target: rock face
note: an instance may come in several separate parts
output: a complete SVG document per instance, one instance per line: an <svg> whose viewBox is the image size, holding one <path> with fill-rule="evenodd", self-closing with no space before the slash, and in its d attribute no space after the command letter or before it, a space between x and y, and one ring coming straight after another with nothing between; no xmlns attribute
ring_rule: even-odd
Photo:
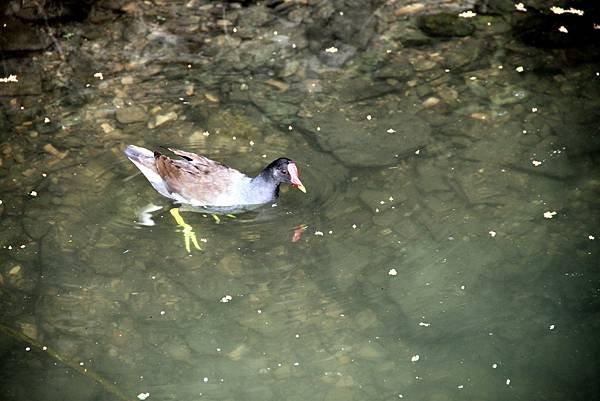
<svg viewBox="0 0 600 401"><path fill-rule="evenodd" d="M337 110L324 111L308 121L311 125L307 127L307 121L303 122L305 128L314 134L319 144L326 150L332 152L334 156L348 166L361 167L384 166L396 164L400 158L407 156L428 143L431 136L430 126L412 113L413 105L407 104L395 111L381 112L375 111L370 114L366 112L345 112Z"/></svg>

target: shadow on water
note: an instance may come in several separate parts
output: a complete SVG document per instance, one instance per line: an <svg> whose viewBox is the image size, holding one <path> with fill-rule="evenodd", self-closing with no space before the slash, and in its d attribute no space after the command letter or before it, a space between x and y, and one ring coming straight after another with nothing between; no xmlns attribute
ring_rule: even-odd
<svg viewBox="0 0 600 401"><path fill-rule="evenodd" d="M8 400L158 400L219 400L560 399L598 399L598 234L599 68L596 44L597 7L578 2L556 9L542 0L519 5L511 1L389 1L147 2L92 1L85 19L69 2L43 2L38 9L13 0L0 7L5 31L0 36L0 256L0 398ZM182 230L168 212L174 205L157 193L122 152L127 143L148 147L171 146L201 154L253 175L277 157L286 156L296 161L308 194L283 186L277 202L231 217L181 210L203 249L186 252Z"/></svg>

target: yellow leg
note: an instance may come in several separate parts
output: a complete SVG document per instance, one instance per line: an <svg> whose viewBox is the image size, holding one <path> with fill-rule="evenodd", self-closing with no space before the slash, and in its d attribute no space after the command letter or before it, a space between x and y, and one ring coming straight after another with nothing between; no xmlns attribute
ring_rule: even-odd
<svg viewBox="0 0 600 401"><path fill-rule="evenodd" d="M189 254L191 251L191 245L192 243L197 250L201 250L197 240L196 235L193 230L192 226L185 222L179 212L179 208L173 208L169 210L171 214L180 227L181 227L184 234L185 244L186 249Z"/></svg>
<svg viewBox="0 0 600 401"><path fill-rule="evenodd" d="M215 221L216 224L219 224L221 220L220 220L219 216L215 214L211 214L211 215Z"/></svg>

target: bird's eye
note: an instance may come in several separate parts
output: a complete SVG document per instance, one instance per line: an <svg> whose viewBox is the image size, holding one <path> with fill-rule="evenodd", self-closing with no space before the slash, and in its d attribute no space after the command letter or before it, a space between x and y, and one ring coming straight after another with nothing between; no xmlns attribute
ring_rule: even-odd
<svg viewBox="0 0 600 401"><path fill-rule="evenodd" d="M280 173L283 175L287 175L288 173L288 171L283 169L279 171L281 172Z"/></svg>

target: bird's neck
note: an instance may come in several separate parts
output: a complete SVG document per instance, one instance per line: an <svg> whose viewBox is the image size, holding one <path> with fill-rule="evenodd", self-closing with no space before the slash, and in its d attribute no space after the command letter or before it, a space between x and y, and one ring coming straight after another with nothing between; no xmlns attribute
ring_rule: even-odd
<svg viewBox="0 0 600 401"><path fill-rule="evenodd" d="M275 181L270 173L264 170L249 182L248 193L252 196L254 203L266 203L275 200L279 194L279 183Z"/></svg>

